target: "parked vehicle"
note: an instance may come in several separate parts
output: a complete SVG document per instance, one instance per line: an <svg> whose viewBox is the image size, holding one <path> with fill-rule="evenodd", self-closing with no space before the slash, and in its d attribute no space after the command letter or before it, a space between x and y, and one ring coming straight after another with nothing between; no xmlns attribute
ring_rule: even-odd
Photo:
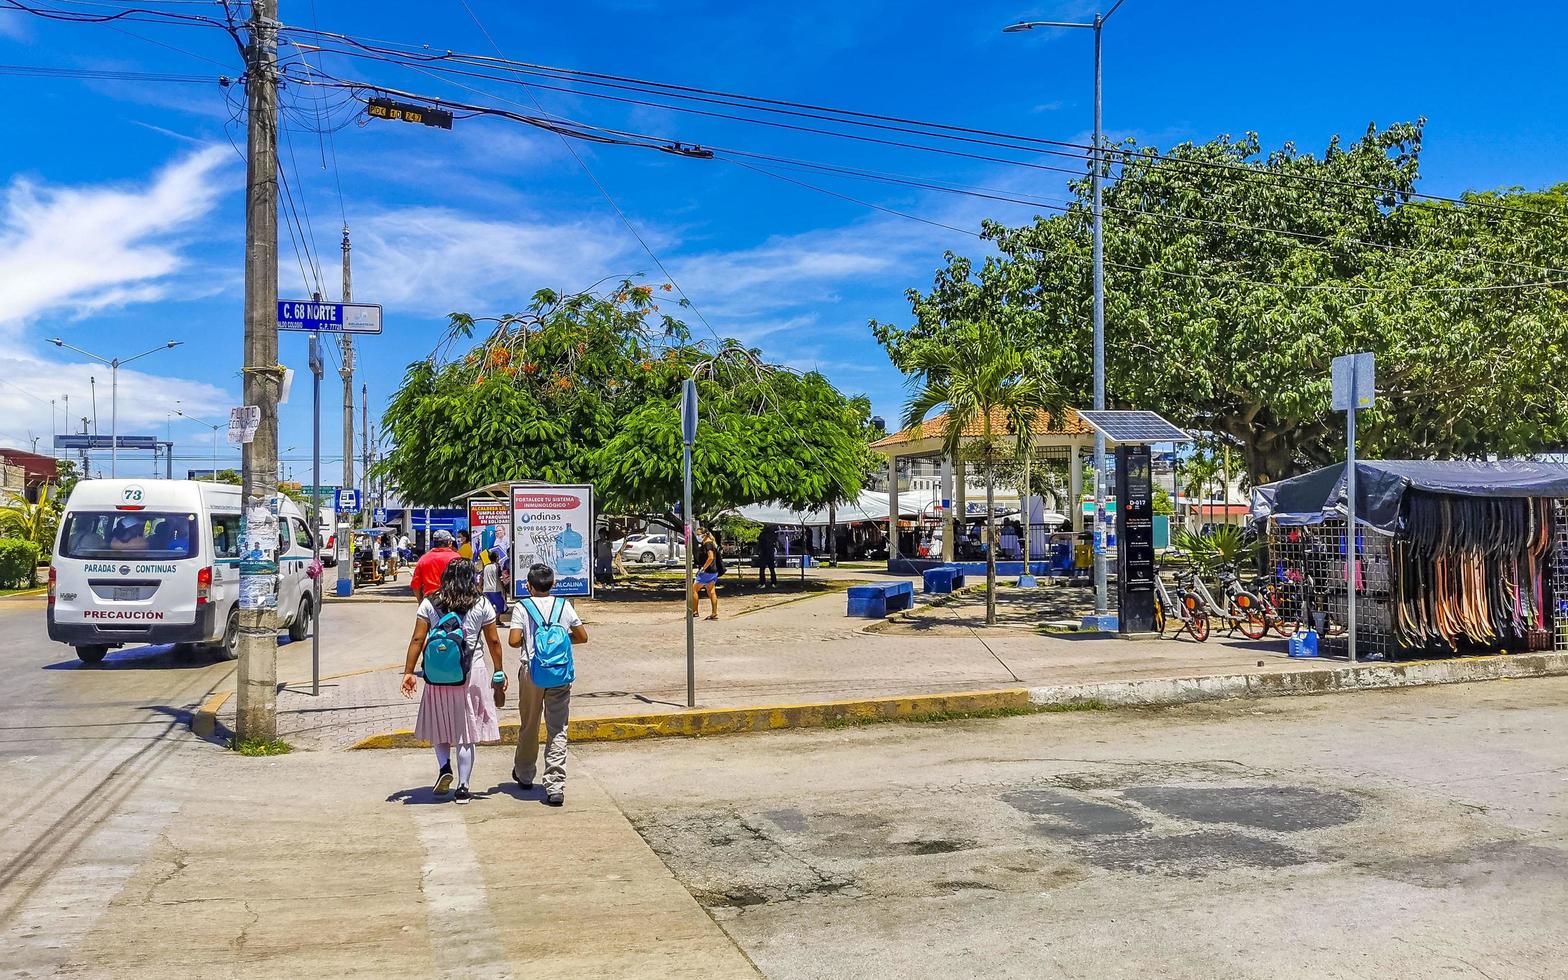
<svg viewBox="0 0 1568 980"><path fill-rule="evenodd" d="M640 536L643 540L633 542L637 535L629 537L621 552L623 559L649 563L684 559L685 547L679 536L666 533L657 533Z"/></svg>
<svg viewBox="0 0 1568 980"><path fill-rule="evenodd" d="M242 520L240 487L187 480L84 480L77 484L64 508L49 574L47 622L49 638L73 646L83 662L99 663L109 650L131 643L178 643L210 647L227 660L237 656ZM280 623L294 640L305 639L315 621L314 596L307 570L318 546L301 510L286 498L278 498L279 580L276 602Z"/></svg>

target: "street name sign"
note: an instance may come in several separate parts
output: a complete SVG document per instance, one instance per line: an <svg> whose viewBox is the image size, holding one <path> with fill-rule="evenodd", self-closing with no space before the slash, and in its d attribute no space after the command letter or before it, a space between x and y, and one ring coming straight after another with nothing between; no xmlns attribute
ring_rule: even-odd
<svg viewBox="0 0 1568 980"><path fill-rule="evenodd" d="M382 334L382 309L381 305L331 303L308 300L280 300L277 304L277 320L279 330L360 334Z"/></svg>
<svg viewBox="0 0 1568 980"><path fill-rule="evenodd" d="M370 117L413 123L450 130L452 128L453 116L451 112L385 98L377 97L369 100L367 112Z"/></svg>
<svg viewBox="0 0 1568 980"><path fill-rule="evenodd" d="M228 425L228 441L232 444L249 444L253 439L260 426L261 416L260 406L242 406L231 409Z"/></svg>
<svg viewBox="0 0 1568 980"><path fill-rule="evenodd" d="M61 449L110 449L117 441L119 449L155 449L159 441L153 436L120 436L116 439L112 436L80 434L55 434L53 447Z"/></svg>

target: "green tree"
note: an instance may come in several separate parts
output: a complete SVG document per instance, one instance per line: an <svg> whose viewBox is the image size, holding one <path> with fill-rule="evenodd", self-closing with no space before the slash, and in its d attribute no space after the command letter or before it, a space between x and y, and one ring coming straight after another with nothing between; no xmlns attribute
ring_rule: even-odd
<svg viewBox="0 0 1568 980"><path fill-rule="evenodd" d="M1039 364L1030 359L988 322L958 324L950 345L923 345L913 353L907 366L912 392L902 420L905 428L918 426L940 408L948 415L943 449L950 458L968 458L978 464L986 486L987 587L986 624L995 624L995 580L996 540L994 508L996 479L999 467L1017 463L1021 447L1028 446L1038 416L1059 407L1059 395ZM978 424L980 438L966 445L965 431Z"/></svg>
<svg viewBox="0 0 1568 980"><path fill-rule="evenodd" d="M1264 153L1256 136L1177 145L1160 158L1134 147L1116 155L1106 192L1107 395L1112 406L1156 409L1188 428L1221 434L1239 449L1242 466L1256 483L1343 458L1343 415L1329 411L1329 361L1338 354L1367 349L1379 355L1379 405L1362 419L1363 451L1369 456L1455 456L1541 452L1568 443L1568 403L1557 380L1568 373L1568 344L1564 340L1568 270L1568 183L1537 193L1468 193L1458 206L1412 200L1420 170L1421 121L1375 129L1348 146L1335 137L1318 156L1289 145ZM905 328L873 322L873 331L902 369L923 345L948 343L958 323L1006 310L1012 335L1049 362L1077 405L1090 403L1092 298L1089 182L1072 182L1075 199L1067 211L1016 228L988 221L982 231L997 253L981 262L951 254L928 291L910 293L914 321Z"/></svg>
<svg viewBox="0 0 1568 980"><path fill-rule="evenodd" d="M669 517L682 489L680 405L682 383L695 375L699 392L698 440L694 452L694 509L699 517L754 503L780 502L803 510L855 497L864 482L869 401L846 398L817 373L796 374L733 342L715 346L692 343L686 325L661 311L652 287L624 281L610 294L538 292L526 311L488 320L454 313L448 334L434 356L412 363L383 417L395 444L380 469L412 504L437 506L479 486L522 479L593 483L602 512Z"/></svg>
<svg viewBox="0 0 1568 980"><path fill-rule="evenodd" d="M37 546L41 554L51 553L58 526L60 511L49 487L45 487L36 502L29 502L23 497L8 493L0 502L0 537L11 537L31 542Z"/></svg>

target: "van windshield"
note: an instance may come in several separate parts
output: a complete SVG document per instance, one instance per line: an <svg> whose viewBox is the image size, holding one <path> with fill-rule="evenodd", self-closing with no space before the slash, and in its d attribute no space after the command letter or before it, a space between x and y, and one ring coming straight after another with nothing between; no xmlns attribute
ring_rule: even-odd
<svg viewBox="0 0 1568 980"><path fill-rule="evenodd" d="M79 511L68 514L61 540L61 556L76 559L119 559L164 560L191 558L199 552L193 531L199 526L195 514L158 513L90 512Z"/></svg>

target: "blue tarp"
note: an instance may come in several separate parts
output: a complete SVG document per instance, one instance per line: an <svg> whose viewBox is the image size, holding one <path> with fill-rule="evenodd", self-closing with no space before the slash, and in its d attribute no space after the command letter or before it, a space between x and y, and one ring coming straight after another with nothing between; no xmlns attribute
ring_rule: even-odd
<svg viewBox="0 0 1568 980"><path fill-rule="evenodd" d="M1476 461L1387 460L1357 462L1357 523L1389 534L1397 530L1404 494L1409 491L1468 496L1527 498L1568 498L1568 464L1525 460ZM1339 463L1292 478L1252 488L1252 510L1254 519L1273 517L1280 524L1318 524L1328 519L1343 519L1346 495L1345 464Z"/></svg>

